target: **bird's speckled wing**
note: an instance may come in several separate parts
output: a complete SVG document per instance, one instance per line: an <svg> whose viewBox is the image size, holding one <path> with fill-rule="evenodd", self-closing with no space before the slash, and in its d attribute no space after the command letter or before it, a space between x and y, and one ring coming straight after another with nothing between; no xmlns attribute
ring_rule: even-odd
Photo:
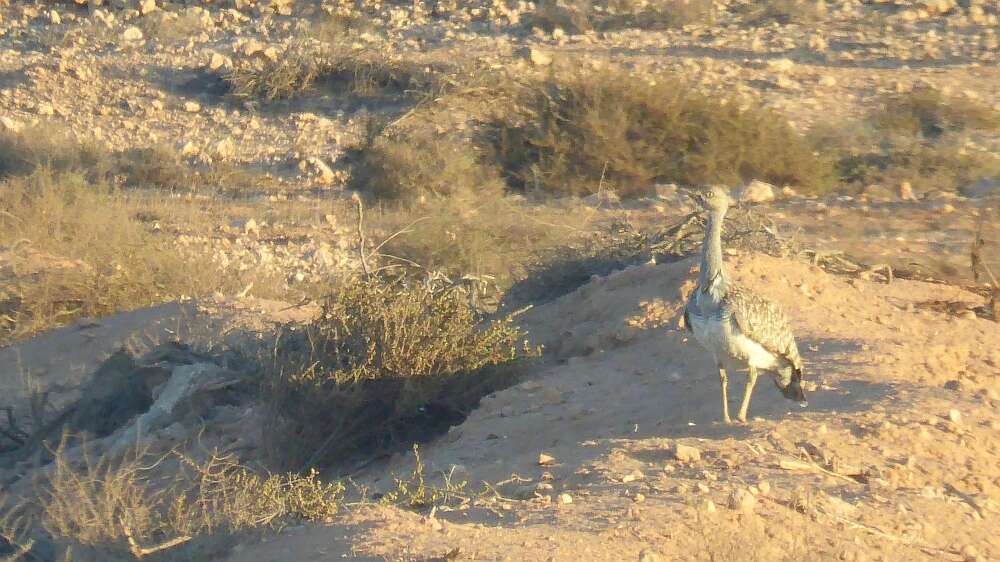
<svg viewBox="0 0 1000 562"><path fill-rule="evenodd" d="M798 370L802 368L801 358L788 320L779 308L771 302L743 287L733 284L729 289L722 303L724 314L732 319L742 334L759 344L767 350L782 357Z"/></svg>

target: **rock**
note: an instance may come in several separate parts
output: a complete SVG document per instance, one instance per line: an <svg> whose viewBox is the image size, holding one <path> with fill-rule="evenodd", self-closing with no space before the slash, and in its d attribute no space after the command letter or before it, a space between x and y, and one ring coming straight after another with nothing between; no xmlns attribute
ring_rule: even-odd
<svg viewBox="0 0 1000 562"><path fill-rule="evenodd" d="M139 0L138 7L140 14L147 15L157 10L156 0Z"/></svg>
<svg viewBox="0 0 1000 562"><path fill-rule="evenodd" d="M622 477L622 482L627 483L644 479L644 474L639 470L637 469Z"/></svg>
<svg viewBox="0 0 1000 562"><path fill-rule="evenodd" d="M299 166L300 170L311 175L316 177L320 182L328 185L334 183L337 177L333 170L322 160L316 157L310 157L300 162Z"/></svg>
<svg viewBox="0 0 1000 562"><path fill-rule="evenodd" d="M653 551L647 549L643 549L640 553L638 562L664 562L664 558L659 554Z"/></svg>
<svg viewBox="0 0 1000 562"><path fill-rule="evenodd" d="M818 82L820 86L827 87L832 87L836 85L837 81L835 77L831 75L823 75Z"/></svg>
<svg viewBox="0 0 1000 562"><path fill-rule="evenodd" d="M188 101L184 103L184 110L189 113L196 113L200 112L201 108L200 104L194 101Z"/></svg>
<svg viewBox="0 0 1000 562"><path fill-rule="evenodd" d="M542 466L547 466L555 464L556 458L546 453L540 453L538 459L538 464Z"/></svg>
<svg viewBox="0 0 1000 562"><path fill-rule="evenodd" d="M781 192L783 197L788 198L795 198L798 194L794 189L789 186L783 186Z"/></svg>
<svg viewBox="0 0 1000 562"><path fill-rule="evenodd" d="M189 141L183 145L181 149L181 155L185 157L189 157L198 155L200 151L196 145L193 142Z"/></svg>
<svg viewBox="0 0 1000 562"><path fill-rule="evenodd" d="M674 455L677 460L683 462L698 462L701 458L701 454L700 450L694 447L677 443L679 444L675 445Z"/></svg>
<svg viewBox="0 0 1000 562"><path fill-rule="evenodd" d="M143 33L139 28L134 26L129 26L123 33L121 37L123 41L130 42L135 42L143 40Z"/></svg>
<svg viewBox="0 0 1000 562"><path fill-rule="evenodd" d="M757 487L761 495L766 496L770 493L771 489L770 484L766 481L761 481L757 483Z"/></svg>
<svg viewBox="0 0 1000 562"><path fill-rule="evenodd" d="M717 509L715 503L711 500L706 500L704 504L704 508L705 512L711 514L716 513Z"/></svg>
<svg viewBox="0 0 1000 562"><path fill-rule="evenodd" d="M257 222L253 218L249 218L243 225L243 230L244 234L259 233L259 227Z"/></svg>
<svg viewBox="0 0 1000 562"><path fill-rule="evenodd" d="M15 132L19 132L23 127L21 124L6 116L2 116L0 119L0 127L5 131Z"/></svg>
<svg viewBox="0 0 1000 562"><path fill-rule="evenodd" d="M948 413L948 418L952 423L959 424L962 422L962 416L960 411L956 409L950 409Z"/></svg>
<svg viewBox="0 0 1000 562"><path fill-rule="evenodd" d="M37 114L44 116L50 116L54 115L55 111L53 105L49 103L40 103L37 108Z"/></svg>
<svg viewBox="0 0 1000 562"><path fill-rule="evenodd" d="M49 13L49 18L50 22L54 25L58 25L62 23L61 15L55 10L51 10Z"/></svg>
<svg viewBox="0 0 1000 562"><path fill-rule="evenodd" d="M232 66L232 64L229 58L217 52L213 52L211 55L209 65L209 69L215 71L225 68L228 68Z"/></svg>
<svg viewBox="0 0 1000 562"><path fill-rule="evenodd" d="M900 199L908 201L912 201L916 200L911 183L907 181L903 181L899 187L899 195Z"/></svg>
<svg viewBox="0 0 1000 562"><path fill-rule="evenodd" d="M738 511L745 514L752 514L756 508L757 500L747 489L740 489L734 490L729 499L729 507L734 510Z"/></svg>
<svg viewBox="0 0 1000 562"><path fill-rule="evenodd" d="M543 67L551 65L553 60L551 55L535 47L529 47L527 53L527 58L534 66Z"/></svg>
<svg viewBox="0 0 1000 562"><path fill-rule="evenodd" d="M775 189L773 185L759 180L754 180L746 185L740 193L739 198L743 201L751 203L761 203L775 200Z"/></svg>
<svg viewBox="0 0 1000 562"><path fill-rule="evenodd" d="M794 69L795 63L791 60L787 58L783 58L781 59L772 60L767 62L768 69L774 72L785 73L789 72Z"/></svg>
<svg viewBox="0 0 1000 562"><path fill-rule="evenodd" d="M230 138L226 138L217 143L214 148L215 155L222 160L229 160L235 157L236 153L236 145Z"/></svg>
<svg viewBox="0 0 1000 562"><path fill-rule="evenodd" d="M569 504L573 503L573 499L571 495L567 493L563 493L558 495L558 502L561 504Z"/></svg>
<svg viewBox="0 0 1000 562"><path fill-rule="evenodd" d="M961 189L962 193L969 197L981 198L996 194L1000 194L1000 178L994 177L987 177L978 181Z"/></svg>

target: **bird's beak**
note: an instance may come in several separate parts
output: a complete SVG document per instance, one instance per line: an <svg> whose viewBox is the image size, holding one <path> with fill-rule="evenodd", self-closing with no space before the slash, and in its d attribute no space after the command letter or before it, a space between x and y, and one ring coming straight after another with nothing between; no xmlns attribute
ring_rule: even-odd
<svg viewBox="0 0 1000 562"><path fill-rule="evenodd" d="M701 200L700 193L696 190L688 188L679 188L678 192L684 195L690 199L696 204L700 204Z"/></svg>

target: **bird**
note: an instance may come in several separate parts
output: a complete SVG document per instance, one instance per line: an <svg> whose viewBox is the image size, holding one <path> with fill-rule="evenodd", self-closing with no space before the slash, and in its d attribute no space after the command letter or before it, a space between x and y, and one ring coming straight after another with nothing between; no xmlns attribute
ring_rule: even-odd
<svg viewBox="0 0 1000 562"><path fill-rule="evenodd" d="M752 393L760 370L769 373L777 387L787 399L805 403L805 394L802 386L803 364L788 318L776 304L729 279L723 260L721 236L725 215L734 202L727 188L718 185L688 193L707 213L705 236L702 247L698 284L685 304L683 315L685 327L712 356L719 370L722 398L723 422L732 424L729 412L728 393L729 371L747 367L749 377L737 417L740 422L745 423Z"/></svg>

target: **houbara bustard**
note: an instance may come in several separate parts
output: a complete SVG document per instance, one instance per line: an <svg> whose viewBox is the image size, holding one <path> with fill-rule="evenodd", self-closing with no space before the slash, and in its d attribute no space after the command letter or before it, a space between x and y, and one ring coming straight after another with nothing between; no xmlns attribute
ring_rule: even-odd
<svg viewBox="0 0 1000 562"><path fill-rule="evenodd" d="M726 274L723 261L721 237L725 215L733 202L726 188L715 186L703 191L690 194L707 212L706 232L703 244L698 286L690 296L684 310L685 326L699 343L711 353L719 370L724 422L731 423L728 404L728 371L746 367L750 372L737 419L746 422L750 399L760 369L769 372L784 397L804 403L805 398L801 383L803 365L788 320L775 304L730 280Z"/></svg>

